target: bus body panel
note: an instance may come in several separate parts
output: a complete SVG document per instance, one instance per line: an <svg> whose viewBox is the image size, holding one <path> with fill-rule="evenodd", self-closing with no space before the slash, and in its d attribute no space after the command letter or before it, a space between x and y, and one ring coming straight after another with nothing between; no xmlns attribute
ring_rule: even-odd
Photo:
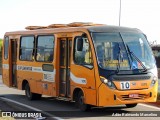
<svg viewBox="0 0 160 120"><path fill-rule="evenodd" d="M8 60L3 60L2 68L3 66L2 73L2 77L3 83L9 87L11 87L11 82L9 76L10 76L9 73L9 64Z"/></svg>
<svg viewBox="0 0 160 120"><path fill-rule="evenodd" d="M121 80L122 81L114 81L114 83L116 87L118 90L122 90L123 88L121 87L124 87L125 90L125 84L122 84L128 82L130 84L129 89L129 90L142 89L148 89L149 88L151 83L151 79L147 79L149 80L138 80L134 81L136 80L125 81Z"/></svg>
<svg viewBox="0 0 160 120"><path fill-rule="evenodd" d="M71 67L72 68L71 71L71 85L74 89L77 85L78 86L84 91L85 98L85 102L88 104L96 105L96 91L95 84L94 69L91 69L91 70L87 68L80 66L72 64Z"/></svg>
<svg viewBox="0 0 160 120"><path fill-rule="evenodd" d="M79 88L83 91L85 98L85 102L86 104L97 105L97 100L96 96L97 98L96 86L95 69L95 65L93 65L93 68L89 68L86 66L76 64L74 60L74 56L72 55L71 58L71 69L70 73L71 87L71 93L73 93L75 88ZM92 43L89 33L88 35L88 31L83 31L85 32L77 32L73 33L73 42L74 40L77 36L80 36L85 33L87 34L87 39L88 37L89 44L92 50L91 53L94 59L95 55L93 49ZM74 41L73 43L73 48L74 46ZM72 53L73 54L74 51L72 51ZM73 49L75 49L74 47Z"/></svg>

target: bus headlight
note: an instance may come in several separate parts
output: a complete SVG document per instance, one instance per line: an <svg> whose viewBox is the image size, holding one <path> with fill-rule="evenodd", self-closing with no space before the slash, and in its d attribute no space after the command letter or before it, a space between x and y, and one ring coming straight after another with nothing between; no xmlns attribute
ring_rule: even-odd
<svg viewBox="0 0 160 120"><path fill-rule="evenodd" d="M153 87L155 84L157 80L157 77L154 76L151 82L150 87Z"/></svg>
<svg viewBox="0 0 160 120"><path fill-rule="evenodd" d="M109 88L113 89L117 89L116 88L113 82L101 76L100 77L100 81L101 79L102 83L106 84Z"/></svg>

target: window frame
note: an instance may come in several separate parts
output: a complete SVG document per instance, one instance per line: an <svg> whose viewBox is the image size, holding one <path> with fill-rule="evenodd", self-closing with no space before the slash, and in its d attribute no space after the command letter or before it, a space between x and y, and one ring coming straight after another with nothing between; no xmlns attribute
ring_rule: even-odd
<svg viewBox="0 0 160 120"><path fill-rule="evenodd" d="M22 61L26 61L33 62L35 58L35 35L22 35L24 36L20 36L20 40L19 53L19 60ZM23 42L21 42L23 37L33 37L34 38L33 42L33 46L32 51L33 49L32 56L34 59L30 60L24 60L20 58L21 53L20 55L22 48L21 47L21 43ZM30 47L29 49L31 49ZM25 47L25 49L26 49L26 48ZM28 49L28 48L27 47L27 49Z"/></svg>
<svg viewBox="0 0 160 120"><path fill-rule="evenodd" d="M35 54L34 54L34 57L36 62L51 63L54 61L55 35L54 34L43 34L43 35L37 35L36 40L35 40ZM37 52L38 52L38 38L42 36L53 36L53 43L54 45L53 48L48 48L48 49L52 49L53 50L53 58L52 61L39 61L37 60ZM47 49L47 48L46 49Z"/></svg>

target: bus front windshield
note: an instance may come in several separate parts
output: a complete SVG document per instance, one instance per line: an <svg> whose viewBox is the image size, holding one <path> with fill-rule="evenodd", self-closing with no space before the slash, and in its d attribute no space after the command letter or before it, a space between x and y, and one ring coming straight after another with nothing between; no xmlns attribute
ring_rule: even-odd
<svg viewBox="0 0 160 120"><path fill-rule="evenodd" d="M97 57L98 65L102 68L108 70L126 70L145 69L143 68L148 69L153 68L155 65L155 60L152 53L151 49L145 37L142 33L133 33L128 32L124 33L92 33L93 41L95 48Z"/></svg>

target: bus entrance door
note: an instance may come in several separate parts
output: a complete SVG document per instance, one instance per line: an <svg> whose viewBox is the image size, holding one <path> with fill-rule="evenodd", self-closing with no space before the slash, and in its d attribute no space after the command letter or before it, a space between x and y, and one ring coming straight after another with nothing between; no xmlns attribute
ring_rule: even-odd
<svg viewBox="0 0 160 120"><path fill-rule="evenodd" d="M11 39L11 53L10 51L11 55L11 77L12 85L13 87L17 87L17 81L16 76L17 78L16 73L17 67L16 63L17 59L17 43L16 39Z"/></svg>
<svg viewBox="0 0 160 120"><path fill-rule="evenodd" d="M59 95L65 97L69 97L70 95L70 60L71 54L72 40L71 42L72 38L63 38L61 39L60 40L60 54L58 55L60 55L59 59L60 57L60 62L59 77L60 78L59 85Z"/></svg>

